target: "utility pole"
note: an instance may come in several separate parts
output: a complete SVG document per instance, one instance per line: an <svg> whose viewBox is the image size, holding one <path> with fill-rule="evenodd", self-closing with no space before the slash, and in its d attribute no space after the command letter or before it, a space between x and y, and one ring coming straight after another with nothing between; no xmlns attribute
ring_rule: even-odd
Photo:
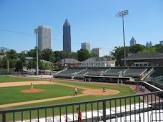
<svg viewBox="0 0 163 122"><path fill-rule="evenodd" d="M39 30L35 29L36 39L36 75L40 74L39 73L38 58L38 31Z"/></svg>
<svg viewBox="0 0 163 122"><path fill-rule="evenodd" d="M9 59L7 59L7 71L9 74L10 68Z"/></svg>

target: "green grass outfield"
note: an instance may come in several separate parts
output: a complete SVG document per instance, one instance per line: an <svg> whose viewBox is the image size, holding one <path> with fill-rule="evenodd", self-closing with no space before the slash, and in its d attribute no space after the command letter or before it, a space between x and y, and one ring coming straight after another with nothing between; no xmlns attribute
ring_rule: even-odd
<svg viewBox="0 0 163 122"><path fill-rule="evenodd" d="M38 80L40 79L28 77L19 76L5 75L0 75L0 83L9 82L15 82L28 81L33 81Z"/></svg>
<svg viewBox="0 0 163 122"><path fill-rule="evenodd" d="M73 95L74 93L74 88L71 88L60 85L35 85L34 88L39 88L44 89L47 91L40 93L35 93L31 94L23 93L19 92L23 89L31 87L29 86L22 86L12 87L0 88L0 92L4 94L0 94L0 98L4 100L0 101L0 104L4 104L8 103L17 102L27 101L41 99L56 97L69 95ZM116 96L122 96L135 94L135 91L131 89L131 87L127 85L119 84L112 84L94 83L77 82L75 81L71 82L67 82L63 80L58 80L57 82L69 85L84 87L86 88L101 89L104 87L107 89L111 89L120 91L120 93L116 95L98 96L85 96L74 98L72 98L60 100L51 101L47 102L43 102L35 104L27 105L28 107L30 106L34 106L49 105L65 103L78 102L90 100L102 99L103 98L108 98ZM17 106L20 107L26 107L24 106Z"/></svg>
<svg viewBox="0 0 163 122"><path fill-rule="evenodd" d="M64 85L70 85L82 87L87 88L97 89L101 89L104 87L107 89L111 89L120 91L120 93L116 95L100 96L85 96L74 98L70 98L68 99L51 101L28 105L29 106L33 106L48 105L65 103L78 102L83 101L100 99L104 98L108 98L118 96L122 96L131 95L135 94L135 92L129 85L119 84L113 84L107 83L109 84L90 82L83 82L79 81L65 80L55 79L55 83L56 82L63 84L63 85L34 85L34 88L38 88L43 89L46 91L39 93L22 93L21 90L28 88L30 88L30 86L22 86L10 87L6 87L0 88L0 104L4 104L11 103L27 101L34 100L50 98L65 96L74 94L74 88L67 87L63 86ZM30 78L17 77L7 76L0 76L0 82L20 81L29 81L32 79ZM18 106L21 107L23 106Z"/></svg>
<svg viewBox="0 0 163 122"><path fill-rule="evenodd" d="M10 87L6 87L0 88L0 104L5 104L19 102L34 100L50 98L65 96L74 94L74 88L62 86L65 84L68 84L76 86L85 87L85 88L102 89L102 87L105 87L107 89L114 89L120 91L120 93L116 95L100 96L86 96L75 98L68 99L48 102L35 104L33 105L45 105L62 103L77 102L82 101L99 99L113 97L113 96L117 96L130 95L136 93L130 87L126 85L108 84L108 85L100 83L101 84L97 83L78 83L66 82L68 83L63 83L63 85L34 85L34 89L35 88L46 90L45 91L38 93L24 93L20 92L24 89L27 89L31 87L29 86L22 86Z"/></svg>
<svg viewBox="0 0 163 122"><path fill-rule="evenodd" d="M34 88L38 89L42 89L46 91L44 91L39 93L26 93L20 92L25 89L30 89L31 86L27 85L28 86L22 86L10 87L6 87L0 88L0 104L4 104L20 102L35 100L37 100L49 98L53 98L65 96L72 95L74 94L74 88L67 87L60 85L34 85Z"/></svg>

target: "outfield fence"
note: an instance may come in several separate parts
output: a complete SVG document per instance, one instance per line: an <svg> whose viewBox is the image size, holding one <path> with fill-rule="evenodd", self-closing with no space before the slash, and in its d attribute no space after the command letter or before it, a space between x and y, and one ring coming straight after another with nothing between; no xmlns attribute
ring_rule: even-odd
<svg viewBox="0 0 163 122"><path fill-rule="evenodd" d="M163 91L158 91L160 92L154 92L142 94L133 95L121 97L116 97L107 99L103 99L91 101L73 103L65 104L55 105L36 107L24 108L5 110L1 110L0 113L0 122L75 122L79 121L86 122L96 122L100 121L107 122L163 122Z"/></svg>

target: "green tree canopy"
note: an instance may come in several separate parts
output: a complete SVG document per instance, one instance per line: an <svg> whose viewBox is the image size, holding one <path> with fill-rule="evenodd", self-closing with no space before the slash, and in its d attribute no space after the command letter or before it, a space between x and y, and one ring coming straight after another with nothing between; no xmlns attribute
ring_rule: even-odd
<svg viewBox="0 0 163 122"><path fill-rule="evenodd" d="M121 60L124 56L124 47L115 47L113 51L112 50L111 54L116 60L116 64L118 65L122 65L122 61Z"/></svg>
<svg viewBox="0 0 163 122"><path fill-rule="evenodd" d="M34 48L34 49L29 50L26 55L26 56L30 57L34 57L35 59L36 55L36 49L38 48ZM41 51L39 49L38 52L39 57L41 57Z"/></svg>
<svg viewBox="0 0 163 122"><path fill-rule="evenodd" d="M18 56L16 51L12 49L6 52L6 54L7 58L13 60L13 59L17 59L17 55Z"/></svg>
<svg viewBox="0 0 163 122"><path fill-rule="evenodd" d="M163 53L163 45L159 44L155 45L156 52Z"/></svg>
<svg viewBox="0 0 163 122"><path fill-rule="evenodd" d="M8 60L9 63L9 67L11 68L15 68L15 66L18 56L17 52L14 50L12 49L6 52L6 64Z"/></svg>
<svg viewBox="0 0 163 122"><path fill-rule="evenodd" d="M144 48L145 50L145 46L140 44L136 44L130 47L129 48L129 52L132 53L137 53L143 51Z"/></svg>
<svg viewBox="0 0 163 122"><path fill-rule="evenodd" d="M53 55L53 51L50 49L43 49L45 50L41 51L41 59L48 61L50 61Z"/></svg>
<svg viewBox="0 0 163 122"><path fill-rule="evenodd" d="M81 61L83 61L89 58L90 58L90 54L88 50L82 49L81 49L77 52L78 56L78 60Z"/></svg>
<svg viewBox="0 0 163 122"><path fill-rule="evenodd" d="M23 69L23 64L22 60L18 60L15 65L15 71L22 71Z"/></svg>

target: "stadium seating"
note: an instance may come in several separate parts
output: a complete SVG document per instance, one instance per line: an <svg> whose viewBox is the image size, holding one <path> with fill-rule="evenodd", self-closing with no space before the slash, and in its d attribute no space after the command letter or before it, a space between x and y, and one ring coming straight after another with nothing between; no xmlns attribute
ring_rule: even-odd
<svg viewBox="0 0 163 122"><path fill-rule="evenodd" d="M155 66L154 71L151 76L153 78L160 76L163 76L163 67L156 67Z"/></svg>
<svg viewBox="0 0 163 122"><path fill-rule="evenodd" d="M117 76L121 75L124 71L126 69L117 69L119 68L115 69L117 68L111 68L113 69L109 69L103 74L106 76Z"/></svg>
<svg viewBox="0 0 163 122"><path fill-rule="evenodd" d="M106 69L99 69L96 68L92 69L87 69L87 74L86 75L100 76L104 74L102 73L104 73Z"/></svg>
<svg viewBox="0 0 163 122"><path fill-rule="evenodd" d="M142 68L143 69L136 68L138 69L128 69L124 72L123 76L133 77L137 77L141 76L142 73L146 71L146 69Z"/></svg>
<svg viewBox="0 0 163 122"><path fill-rule="evenodd" d="M86 74L88 73L87 70L88 69L81 69L74 77L77 79L83 79Z"/></svg>
<svg viewBox="0 0 163 122"><path fill-rule="evenodd" d="M118 77L133 77L137 78L141 77L145 73L147 69L145 68L127 68L129 69L125 68L87 68L89 69L85 68L69 68L71 69L67 69L59 72L54 75L56 77L71 78L75 78L80 79L85 77L86 76L106 76L107 78L107 76L111 77L109 76Z"/></svg>
<svg viewBox="0 0 163 122"><path fill-rule="evenodd" d="M61 72L54 75L56 77L60 77L71 78L81 70L82 69L68 69L61 71Z"/></svg>

